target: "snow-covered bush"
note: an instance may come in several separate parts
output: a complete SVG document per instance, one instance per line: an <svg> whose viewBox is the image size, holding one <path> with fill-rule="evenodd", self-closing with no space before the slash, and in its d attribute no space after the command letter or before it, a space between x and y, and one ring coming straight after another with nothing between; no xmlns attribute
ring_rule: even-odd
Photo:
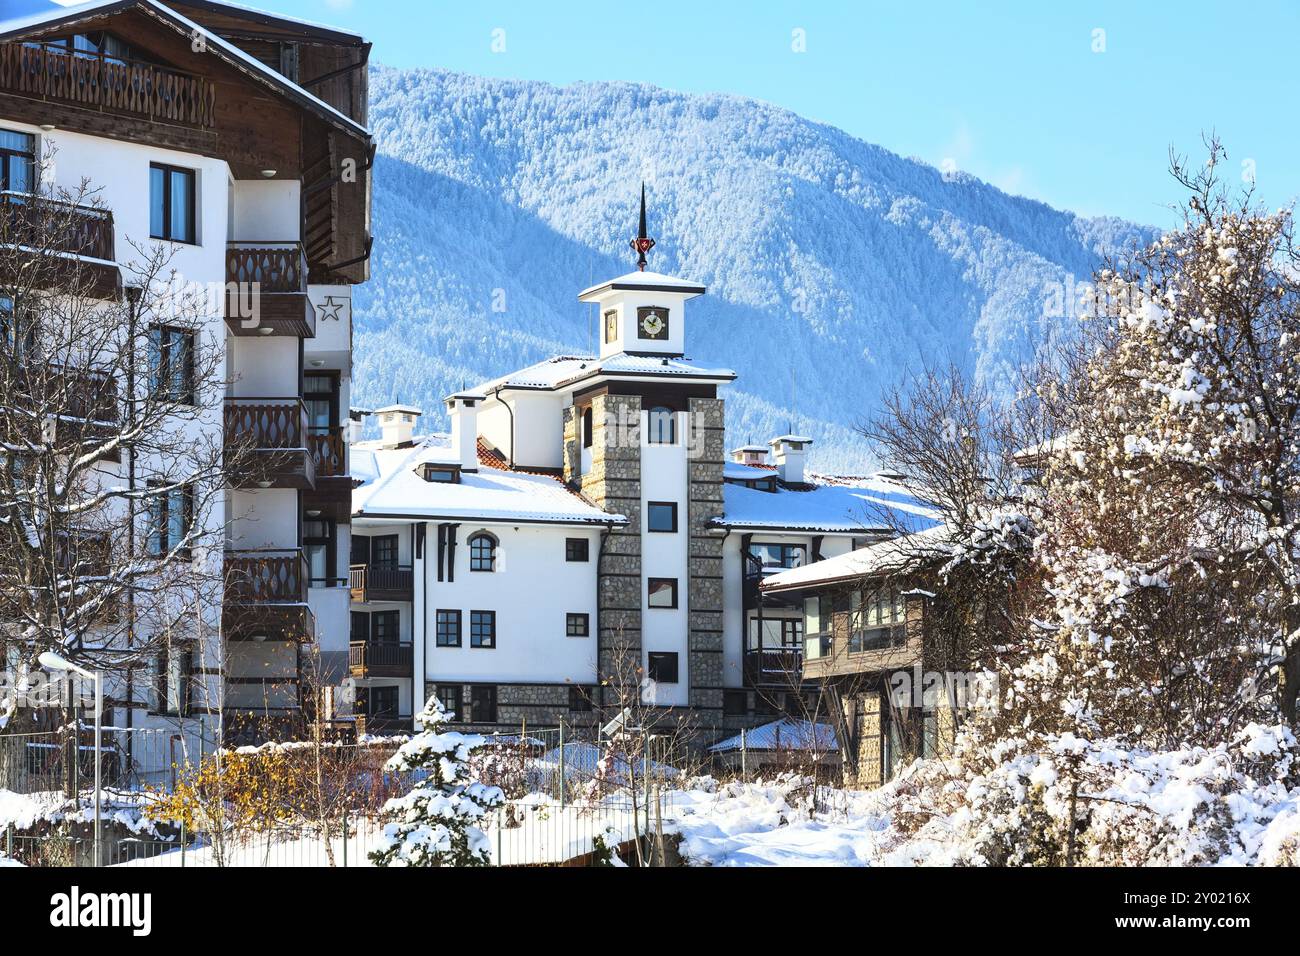
<svg viewBox="0 0 1300 956"><path fill-rule="evenodd" d="M385 767L392 772L416 772L426 775L407 795L390 800L384 807L385 824L379 849L369 855L377 866L461 866L488 865L490 844L485 834L474 825L488 810L503 803L502 790L471 780L469 761L471 752L483 743L484 737L441 730L450 721L441 703L432 697L418 718L423 731L402 745Z"/></svg>

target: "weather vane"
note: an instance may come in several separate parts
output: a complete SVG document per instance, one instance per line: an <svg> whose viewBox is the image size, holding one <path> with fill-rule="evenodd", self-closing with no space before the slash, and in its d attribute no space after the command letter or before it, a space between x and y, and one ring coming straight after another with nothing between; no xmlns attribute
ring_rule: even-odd
<svg viewBox="0 0 1300 956"><path fill-rule="evenodd" d="M639 231L637 236L629 241L629 245L638 255L638 269L643 272L647 265L646 255L655 245L655 240L647 235L646 200L644 182L641 186L641 197Z"/></svg>

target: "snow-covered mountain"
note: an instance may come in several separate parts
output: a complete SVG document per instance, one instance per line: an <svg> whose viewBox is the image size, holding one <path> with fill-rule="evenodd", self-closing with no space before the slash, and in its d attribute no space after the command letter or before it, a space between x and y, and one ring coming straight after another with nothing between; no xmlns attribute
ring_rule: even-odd
<svg viewBox="0 0 1300 956"><path fill-rule="evenodd" d="M400 398L439 418L444 394L557 353L582 353L596 349L595 307L575 300L582 287L630 270L640 182L647 181L653 270L703 281L710 293L688 305L688 356L734 368L741 377L726 393L732 440L760 441L791 428L815 436L820 468L856 469L870 465L870 453L851 429L875 408L880 389L925 362L956 360L1003 390L1035 346L1071 324L1058 313L1062 283L1087 279L1103 253L1150 240L1155 231L1115 219L1087 219L1003 192L964 173L948 174L765 103L728 95L692 95L625 83L555 85L481 78L439 71L375 69L371 78L371 121L380 146L375 177L373 279L356 294L355 404L372 407Z"/></svg>

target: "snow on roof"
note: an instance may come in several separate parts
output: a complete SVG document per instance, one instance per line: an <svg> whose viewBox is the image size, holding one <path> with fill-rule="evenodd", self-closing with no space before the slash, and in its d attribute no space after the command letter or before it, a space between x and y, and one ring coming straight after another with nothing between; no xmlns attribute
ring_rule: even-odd
<svg viewBox="0 0 1300 956"><path fill-rule="evenodd" d="M839 747L833 727L828 724L811 722L803 719L786 718L747 730L743 736L744 750L755 751L816 750L824 752L838 751ZM737 735L712 745L708 748L711 753L738 751L742 748L742 735Z"/></svg>
<svg viewBox="0 0 1300 956"><path fill-rule="evenodd" d="M774 574L766 578L761 585L763 592L793 590L854 579L880 573L903 570L913 563L931 557L938 558L949 554L948 527L937 525L915 533L878 542L844 554Z"/></svg>
<svg viewBox="0 0 1300 956"><path fill-rule="evenodd" d="M747 481L767 479L771 480L777 477L776 471L770 467L760 467L734 462L724 462L724 479Z"/></svg>
<svg viewBox="0 0 1300 956"><path fill-rule="evenodd" d="M410 405L398 403L390 405L374 410L373 414L379 414L395 412L418 415L423 415L422 409Z"/></svg>
<svg viewBox="0 0 1300 956"><path fill-rule="evenodd" d="M421 518L477 518L482 520L540 522L566 525L624 523L626 518L601 511L567 489L559 478L550 475L505 470L488 465L477 472L461 472L460 482L427 482L418 472L420 464L456 464L459 460L448 435L437 434L415 439L410 446L385 450L375 441L352 445L352 474L363 483L353 491L353 514L359 517L378 516Z"/></svg>
<svg viewBox="0 0 1300 956"><path fill-rule="evenodd" d="M724 484L724 515L713 520L715 525L736 528L761 528L851 533L894 532L900 524L906 529L919 530L938 521L938 513L898 480L879 475L855 478L827 478L810 473L809 482L802 490L779 484L777 492L766 492L732 483ZM749 469L766 477L774 473L766 469Z"/></svg>
<svg viewBox="0 0 1300 956"><path fill-rule="evenodd" d="M736 372L723 368L710 368L694 365L682 359L668 357L638 356L619 353L604 359L591 356L556 356L480 385L474 391L489 393L499 387L553 390L563 388L585 379L600 375L616 376L623 375L641 376L662 375L730 381L736 378Z"/></svg>
<svg viewBox="0 0 1300 956"><path fill-rule="evenodd" d="M634 289L674 290L695 295L702 294L707 290L701 283L655 272L643 272L635 271L614 279L608 280L583 290L578 297L580 301L586 301L588 297L595 298L607 291Z"/></svg>
<svg viewBox="0 0 1300 956"><path fill-rule="evenodd" d="M768 442L769 445L775 445L781 443L801 443L810 444L814 441L811 437L786 434L775 437Z"/></svg>
<svg viewBox="0 0 1300 956"><path fill-rule="evenodd" d="M228 0L182 0L190 5L211 8L228 8L234 15L249 14L263 20L277 21L289 25L297 25L363 42L365 38L360 34L331 25L307 19L289 16L279 13L273 13L244 4L228 2Z"/></svg>
<svg viewBox="0 0 1300 956"><path fill-rule="evenodd" d="M54 27L64 22L72 23L78 20L139 6L178 26L190 36L203 36L211 50L226 59L236 61L238 65L340 124L367 138L371 135L366 128L238 47L157 0L90 0L80 3L70 3L65 0L19 0L29 12L22 15L0 19L0 41L47 26Z"/></svg>

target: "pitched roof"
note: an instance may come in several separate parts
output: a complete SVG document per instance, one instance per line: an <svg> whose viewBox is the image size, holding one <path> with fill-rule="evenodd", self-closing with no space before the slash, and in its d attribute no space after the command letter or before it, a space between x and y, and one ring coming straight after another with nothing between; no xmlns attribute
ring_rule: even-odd
<svg viewBox="0 0 1300 956"><path fill-rule="evenodd" d="M489 394L498 387L552 391L568 387L588 378L599 376L666 376L724 381L734 380L737 374L729 369L697 366L683 359L668 357L630 355L624 352L603 359L592 356L556 356L478 386L475 391Z"/></svg>
<svg viewBox="0 0 1300 956"><path fill-rule="evenodd" d="M724 512L712 522L715 526L739 529L758 529L869 534L893 534L901 527L917 531L938 521L938 513L913 491L895 478L878 475L848 478L808 474L809 482L798 487L779 482L777 492L767 492L728 482L723 488ZM771 477L771 470L733 464L724 466L724 476L742 478L739 468L747 468L756 477Z"/></svg>
<svg viewBox="0 0 1300 956"><path fill-rule="evenodd" d="M418 472L420 464L456 464L459 460L448 435L436 434L413 440L411 445L385 450L375 441L352 445L352 474L362 482L353 492L352 504L354 516L439 519L476 518L485 521L582 525L625 523L627 518L601 511L565 487L561 480L553 475L505 469L499 457L486 450L479 456L482 466L478 472L462 472L458 483L426 481Z"/></svg>
<svg viewBox="0 0 1300 956"><path fill-rule="evenodd" d="M26 13L0 19L0 41L18 39L64 26L72 27L84 21L136 8L189 37L203 36L210 52L329 122L364 138L370 138L369 131L364 127L233 44L157 0L91 0L70 5L59 0L22 0Z"/></svg>
<svg viewBox="0 0 1300 956"><path fill-rule="evenodd" d="M948 527L937 525L918 532L878 542L844 554L770 575L760 585L764 592L786 591L851 581L876 574L895 573L912 569L919 563L944 557L950 553Z"/></svg>
<svg viewBox="0 0 1300 956"><path fill-rule="evenodd" d="M580 301L598 298L607 292L625 290L674 291L693 296L705 293L706 289L701 283L659 273L634 271L614 279L608 280L583 290L578 297Z"/></svg>
<svg viewBox="0 0 1300 956"><path fill-rule="evenodd" d="M749 751L791 751L818 750L825 752L835 752L840 750L833 726L823 723L814 723L803 719L785 718L747 730L743 736L743 748ZM732 752L742 750L742 735L737 735L714 744L707 749L712 753Z"/></svg>

